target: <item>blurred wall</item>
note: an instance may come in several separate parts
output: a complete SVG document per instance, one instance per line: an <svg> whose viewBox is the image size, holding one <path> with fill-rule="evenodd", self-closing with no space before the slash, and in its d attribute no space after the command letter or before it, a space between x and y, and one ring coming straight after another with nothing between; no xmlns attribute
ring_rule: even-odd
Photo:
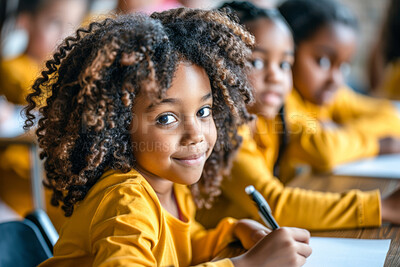
<svg viewBox="0 0 400 267"><path fill-rule="evenodd" d="M390 0L338 0L342 3L351 8L356 15L359 21L360 33L358 42L358 49L353 62L350 80L350 84L357 89L363 91L367 90L366 71L371 46L376 39L379 38L378 33L380 27L383 19L386 12L386 8Z"/></svg>

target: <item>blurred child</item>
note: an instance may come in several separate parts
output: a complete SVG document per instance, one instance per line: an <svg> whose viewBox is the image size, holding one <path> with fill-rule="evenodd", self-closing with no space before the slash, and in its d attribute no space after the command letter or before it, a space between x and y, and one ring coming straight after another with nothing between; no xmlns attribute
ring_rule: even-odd
<svg viewBox="0 0 400 267"><path fill-rule="evenodd" d="M229 218L222 221L216 229L206 232L194 219L195 208L192 197L199 206L208 205L219 193L220 182L233 154L240 144L237 127L251 118L244 107L252 98L245 70L253 41L252 36L221 13L182 8L154 14L150 18L143 15L122 16L117 19L91 24L87 30L78 30L76 37L63 44L48 63L49 67L33 86L34 92L28 96L27 127L31 126L35 117L31 112L38 104L38 98L47 94L47 105L42 110L37 133L47 174L47 186L53 189L53 204L62 203L66 216L71 216L62 227L60 238L54 249L54 256L41 266L101 265L106 266L186 266L210 261L222 247L235 238L239 239L248 252L240 256L203 265L222 266L301 266L311 252L308 245L309 233L303 229L283 228L270 233L262 225L250 220L235 221ZM56 80L47 79L57 72ZM191 184L192 195L186 186Z"/></svg>
<svg viewBox="0 0 400 267"><path fill-rule="evenodd" d="M400 0L390 0L388 6L384 22L381 28L381 31L371 52L371 57L368 66L368 76L370 83L370 87L373 93L377 95L386 97L391 99L400 100L400 53L399 49L400 45Z"/></svg>
<svg viewBox="0 0 400 267"><path fill-rule="evenodd" d="M400 152L400 122L398 111L389 101L370 98L356 93L346 86L343 73L349 70L349 63L356 48L357 25L355 17L347 8L335 1L329 0L316 1L310 0L290 0L283 3L278 7L292 29L296 48L293 69L293 77L294 89L288 97L285 104L290 140L287 150L291 158L291 162L284 167L294 167L280 173L280 178L287 182L293 175L293 170L299 164L309 164L317 171L329 171L337 165L346 162L376 155Z"/></svg>
<svg viewBox="0 0 400 267"><path fill-rule="evenodd" d="M15 58L7 59L1 62L0 71L0 93L6 96L7 100L15 104L26 104L25 98L29 92L34 80L43 66L45 61L51 54L59 42L75 30L80 23L88 7L89 0L84 1L78 0L22 0L19 4L17 23L27 31L29 39L25 52ZM33 208L30 178L30 164L28 147L20 145L13 145L1 150L0 157L0 197L17 212L23 216ZM57 229L60 223L56 221L55 216L50 212L50 216Z"/></svg>
<svg viewBox="0 0 400 267"><path fill-rule="evenodd" d="M11 103L18 104L25 104L25 98L32 84L44 62L56 47L59 42L74 31L77 26L81 23L88 5L88 1L71 0L59 0L55 1L49 0L22 0L19 4L19 14L17 20L18 25L26 29L28 36L28 43L25 52L18 57L6 60L1 63L1 74L0 94L4 94Z"/></svg>
<svg viewBox="0 0 400 267"><path fill-rule="evenodd" d="M231 2L224 5L238 14L241 22L255 36L256 42L252 55L253 69L249 76L254 87L255 103L249 106L249 110L258 117L255 122L241 128L240 133L243 137L243 143L233 163L233 167L228 178L223 180L221 196L210 210L202 209L199 213L197 219L207 227L214 226L222 217L231 216L238 218L252 218L260 221L258 211L243 189L248 185L254 185L262 194L270 205L275 218L281 225L301 227L314 230L338 229L349 228L379 226L382 219L398 223L400 222L400 216L397 216L400 206L391 210L391 204L400 201L400 191L382 202L382 209L379 191L363 192L353 190L342 194L317 192L298 188L286 188L278 179L274 177L272 172L282 153L282 145L284 141L285 125L282 107L284 101L292 87L292 74L291 69L294 59L294 45L290 31L282 16L275 10L267 10L258 8L251 4L244 2ZM285 167L283 160L281 170Z"/></svg>
<svg viewBox="0 0 400 267"><path fill-rule="evenodd" d="M179 2L172 0L118 0L117 3L115 10L117 14L131 14L135 12L143 12L147 13L157 11L163 11L168 9L175 8L179 6Z"/></svg>

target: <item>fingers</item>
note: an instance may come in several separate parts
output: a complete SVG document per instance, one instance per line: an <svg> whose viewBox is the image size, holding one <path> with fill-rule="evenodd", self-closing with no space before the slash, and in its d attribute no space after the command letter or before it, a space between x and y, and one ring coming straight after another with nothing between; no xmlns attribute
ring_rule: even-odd
<svg viewBox="0 0 400 267"><path fill-rule="evenodd" d="M289 231L290 231L292 236L296 241L304 243L309 244L310 234L310 232L304 229L296 228L285 228Z"/></svg>
<svg viewBox="0 0 400 267"><path fill-rule="evenodd" d="M256 243L272 231L268 230L264 230L264 229L262 230L258 230L253 232L251 236L251 238L254 242L255 243Z"/></svg>
<svg viewBox="0 0 400 267"><path fill-rule="evenodd" d="M298 254L303 257L306 258L310 256L312 252L312 248L309 245L304 243L298 243L300 242L296 243L297 248L296 249Z"/></svg>
<svg viewBox="0 0 400 267"><path fill-rule="evenodd" d="M245 249L249 249L255 245L257 243L265 236L270 232L268 228L267 228L261 224L255 221L247 219L242 219L237 222L235 227L234 230L234 235L240 240L242 244Z"/></svg>

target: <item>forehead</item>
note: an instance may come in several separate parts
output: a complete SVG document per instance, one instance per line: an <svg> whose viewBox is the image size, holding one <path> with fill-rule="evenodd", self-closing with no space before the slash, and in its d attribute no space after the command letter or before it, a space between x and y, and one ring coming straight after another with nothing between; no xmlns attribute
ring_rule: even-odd
<svg viewBox="0 0 400 267"><path fill-rule="evenodd" d="M254 22L249 25L250 32L255 36L256 42L256 46L258 47L279 46L283 49L288 49L293 50L294 45L292 35L289 29L285 23L281 21L277 20L273 20L265 18L254 21Z"/></svg>
<svg viewBox="0 0 400 267"><path fill-rule="evenodd" d="M144 109L147 111L153 111L156 107L161 105L188 106L196 106L200 103L210 98L205 99L204 96L211 94L211 88L210 81L206 72L202 67L191 63L181 62L178 65L172 81L171 87L166 92L161 100L155 101L145 94L141 93L138 96L135 101L134 110Z"/></svg>
<svg viewBox="0 0 400 267"><path fill-rule="evenodd" d="M53 16L69 18L76 13L80 16L82 12L86 10L87 5L87 1L75 0L58 0L54 1L49 1L49 4L48 4L41 9L39 15L42 16Z"/></svg>
<svg viewBox="0 0 400 267"><path fill-rule="evenodd" d="M356 42L356 34L355 30L351 27L341 23L332 23L324 26L317 30L314 35L310 38L300 43L300 45L304 43L304 44L317 45L326 45L331 47L348 46L353 46Z"/></svg>
<svg viewBox="0 0 400 267"><path fill-rule="evenodd" d="M191 94L195 99L195 96L207 94L207 93L211 92L210 80L205 70L201 67L192 63L188 62L182 62L178 64L177 69L174 75L171 86L166 93L166 97L171 97L173 96L179 98L183 97L190 98Z"/></svg>

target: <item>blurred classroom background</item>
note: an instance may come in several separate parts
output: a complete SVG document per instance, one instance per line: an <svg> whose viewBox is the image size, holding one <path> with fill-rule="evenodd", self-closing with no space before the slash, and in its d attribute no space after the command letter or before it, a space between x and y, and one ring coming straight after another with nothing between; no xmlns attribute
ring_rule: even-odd
<svg viewBox="0 0 400 267"><path fill-rule="evenodd" d="M367 64L370 51L374 41L378 38L378 32L382 22L389 0L383 0L379 1L371 0L338 0L351 8L359 20L359 26L360 30L358 50L352 64L351 71L348 77L348 82L355 90L366 93L368 92L367 70ZM170 8L184 5L183 6L203 8L212 8L217 6L224 1L220 0L149 0L134 0L138 9L146 12L150 12L154 10L159 11L164 8ZM27 35L23 29L13 29L9 26L2 30L4 34L1 44L2 54L4 58L8 58L13 57L24 51L27 41ZM93 0L89 11L92 15L108 13L116 8L118 0ZM283 1L279 0L253 0L252 2L260 6L267 7L272 7ZM13 9L17 7L19 1L9 0L0 0L12 3L9 8ZM11 25L14 21L9 21Z"/></svg>
<svg viewBox="0 0 400 267"><path fill-rule="evenodd" d="M350 7L356 15L359 20L359 26L360 32L358 41L359 43L355 58L351 63L352 67L347 78L347 83L356 90L368 94L369 89L368 86L367 64L373 44L379 36L379 31L390 0L374 1L376 0L338 0ZM100 17L106 14L115 13L117 9L121 10L123 8L132 11L139 11L147 13L182 6L210 9L220 5L224 1L220 0L124 0L88 0L89 5L89 9L85 17L87 18ZM28 34L23 28L17 26L16 16L12 16L17 9L19 4L29 0L0 0L1 8L1 13L6 15L6 20L2 27L0 48L2 60L13 58L26 51L28 40ZM264 7L274 7L283 0L252 0L254 4ZM5 214L10 213L7 207L0 202L0 215L3 209ZM45 1L61 1L59 0L37 0L38 4ZM4 102L4 98L0 98L0 100ZM7 126L7 130L13 128ZM53 46L56 48L57 44Z"/></svg>

